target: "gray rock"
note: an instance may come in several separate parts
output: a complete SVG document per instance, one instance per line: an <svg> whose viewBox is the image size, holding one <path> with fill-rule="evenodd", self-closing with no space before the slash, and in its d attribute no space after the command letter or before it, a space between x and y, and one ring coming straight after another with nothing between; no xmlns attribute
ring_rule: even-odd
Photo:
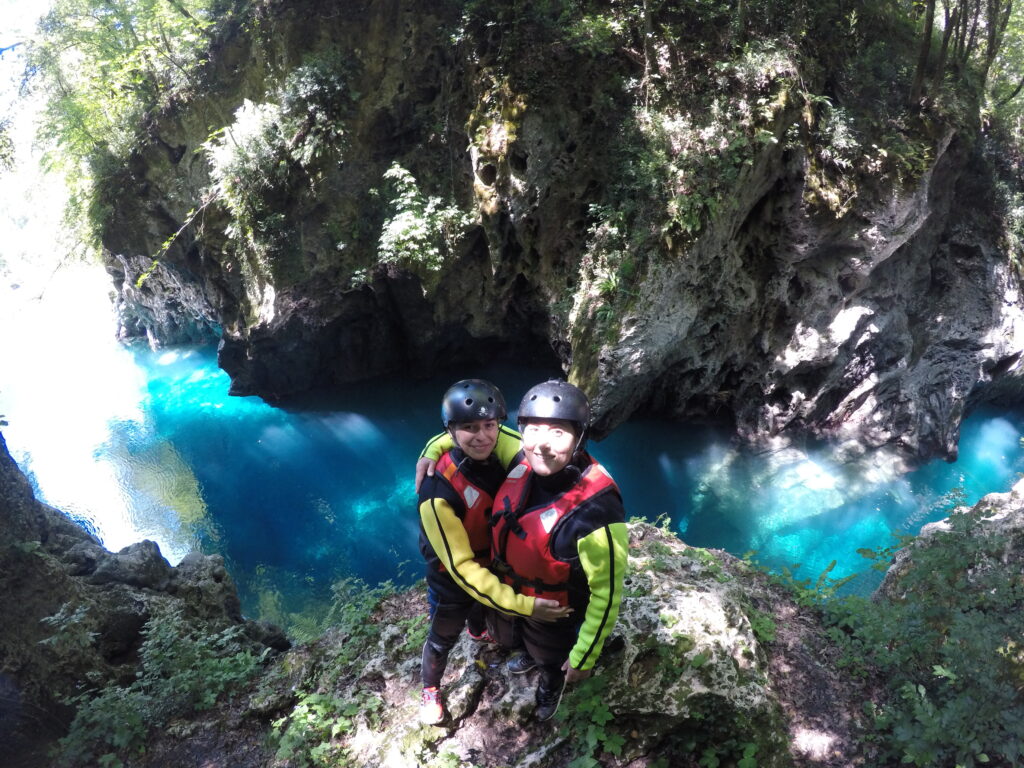
<svg viewBox="0 0 1024 768"><path fill-rule="evenodd" d="M171 566L163 557L156 542L145 540L126 547L114 554L109 555L101 560L90 577L91 583L98 584L118 583L157 590L162 590L167 587L171 572Z"/></svg>

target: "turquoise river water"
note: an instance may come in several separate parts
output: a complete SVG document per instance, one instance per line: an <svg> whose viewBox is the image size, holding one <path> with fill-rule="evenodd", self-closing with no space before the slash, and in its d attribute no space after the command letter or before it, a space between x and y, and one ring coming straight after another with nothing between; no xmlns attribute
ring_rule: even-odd
<svg viewBox="0 0 1024 768"><path fill-rule="evenodd" d="M277 620L326 596L333 581L353 575L373 583L389 579L409 584L421 574L411 470L423 441L439 429L439 396L453 379L467 375L487 375L502 387L512 407L529 386L552 372L504 367L459 371L421 382L398 377L340 389L286 409L272 407L255 397L228 397L228 376L218 369L212 348L149 349L111 344L108 326L76 322L45 343L8 333L0 342L0 412L10 424L2 429L12 452L42 498L82 522L114 550L145 537L156 540L172 563L194 548L223 555L240 588L246 613ZM978 411L965 421L957 463L935 462L904 476L868 478L851 474L823 453L752 455L735 449L726 433L710 428L648 420L631 420L592 449L620 484L629 514L653 520L663 516L690 545L722 548L739 555L755 549L759 561L773 568L802 563L799 574L815 577L834 559L833 577L868 571L869 564L855 550L891 544L891 532L915 533L923 523L945 516L951 490L960 488L970 502L989 492L1008 490L1024 468L1024 415L1005 411ZM877 577L862 574L849 588L868 591Z"/></svg>

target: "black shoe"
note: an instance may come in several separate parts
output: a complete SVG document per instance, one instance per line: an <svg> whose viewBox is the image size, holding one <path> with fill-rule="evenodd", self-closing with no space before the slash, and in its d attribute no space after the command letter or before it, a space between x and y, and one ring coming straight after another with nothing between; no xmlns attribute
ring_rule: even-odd
<svg viewBox="0 0 1024 768"><path fill-rule="evenodd" d="M535 668L538 664L526 653L520 653L507 661L507 667L510 673L515 674L524 674Z"/></svg>
<svg viewBox="0 0 1024 768"><path fill-rule="evenodd" d="M562 682L555 690L548 690L542 684L538 686L535 697L536 705L535 715L537 720L541 722L547 721L553 717L558 709L564 688L564 678Z"/></svg>

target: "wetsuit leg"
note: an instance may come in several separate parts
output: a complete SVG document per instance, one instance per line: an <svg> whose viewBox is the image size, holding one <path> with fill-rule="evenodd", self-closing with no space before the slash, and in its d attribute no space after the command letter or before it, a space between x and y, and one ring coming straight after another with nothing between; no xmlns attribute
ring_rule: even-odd
<svg viewBox="0 0 1024 768"><path fill-rule="evenodd" d="M527 620L521 622L522 637L527 651L537 663L541 674L541 685L548 690L560 688L565 676L562 667L576 641L581 621L571 618L553 623L543 623Z"/></svg>
<svg viewBox="0 0 1024 768"><path fill-rule="evenodd" d="M475 637L480 637L487 629L486 615L484 606L475 600L467 618L467 626L470 633Z"/></svg>
<svg viewBox="0 0 1024 768"><path fill-rule="evenodd" d="M423 648L422 659L421 678L424 687L438 687L447 665L449 653L457 641L475 601L461 603L438 602L435 607L429 633Z"/></svg>
<svg viewBox="0 0 1024 768"><path fill-rule="evenodd" d="M488 611L486 618L488 631L493 641L497 643L506 650L517 650L522 648L522 640L518 625L518 620L496 611Z"/></svg>

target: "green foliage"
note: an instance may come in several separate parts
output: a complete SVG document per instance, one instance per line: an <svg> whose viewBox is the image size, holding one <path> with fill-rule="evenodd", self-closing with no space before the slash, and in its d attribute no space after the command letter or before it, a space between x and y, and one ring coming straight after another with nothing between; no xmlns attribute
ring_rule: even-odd
<svg viewBox="0 0 1024 768"><path fill-rule="evenodd" d="M76 706L76 714L67 736L60 740L59 765L78 766L98 762L102 765L121 765L116 754L137 753L144 749L145 738L150 729L164 724L173 716L210 708L221 695L250 680L261 662L244 644L242 627L232 627L212 635L194 627L184 618L178 606L153 614L143 630L143 641L140 651L141 666L136 679L129 686L109 685L97 692L86 693L68 702ZM67 616L52 623L66 627L76 624L75 612L64 612Z"/></svg>
<svg viewBox="0 0 1024 768"><path fill-rule="evenodd" d="M598 749L619 757L625 742L625 736L614 728L614 717L605 700L607 681L603 676L587 678L567 692L556 716L562 723L560 730L562 737L579 746L581 751L569 765L572 768L591 768L600 765L593 756Z"/></svg>
<svg viewBox="0 0 1024 768"><path fill-rule="evenodd" d="M362 721L373 726L384 704L375 692L359 688L358 676L368 659L368 647L379 639L380 627L371 617L385 598L394 595L396 588L389 582L372 588L359 579L345 579L332 586L333 602L324 619L322 627L332 630L337 650L314 680L306 681L291 711L274 721L272 738L277 750L277 758L296 766L327 766L348 765L346 739ZM416 633L421 632L423 622L412 620L406 626ZM403 647L402 654L410 652L411 648Z"/></svg>
<svg viewBox="0 0 1024 768"><path fill-rule="evenodd" d="M15 161L15 146L10 134L10 124L11 122L9 118L0 118L0 172L13 170Z"/></svg>
<svg viewBox="0 0 1024 768"><path fill-rule="evenodd" d="M453 204L446 204L440 197L423 195L413 174L395 162L383 176L390 189L388 204L389 217L384 223L378 244L378 256L381 263L402 265L422 273L437 272L454 253L457 243L468 228L473 224L474 218Z"/></svg>
<svg viewBox="0 0 1024 768"><path fill-rule="evenodd" d="M809 577L797 578L796 573L801 567L800 563L782 567L779 573L770 575L772 581L791 590L797 603L802 606L822 606L835 597L843 586L856 577L855 573L837 579L830 576L838 561L832 560L813 582Z"/></svg>
<svg viewBox="0 0 1024 768"><path fill-rule="evenodd" d="M770 615L756 609L752 608L747 611L748 620L750 621L752 630L757 640L762 643L770 643L774 642L776 638L777 628L775 621Z"/></svg>
<svg viewBox="0 0 1024 768"><path fill-rule="evenodd" d="M406 655L413 655L420 652L425 642L430 629L430 621L428 615L420 615L400 620L398 624L402 636L406 638L402 652Z"/></svg>
<svg viewBox="0 0 1024 768"><path fill-rule="evenodd" d="M845 650L839 665L855 675L877 674L888 683L889 696L884 705L871 713L882 742L893 758L918 766L949 765L973 766L996 758L1014 765L1024 757L1024 661L1019 640L1024 634L1024 585L1002 562L1008 544L1003 536L984 531L980 521L985 511L958 511L949 516L950 530L932 535L912 546L913 565L901 573L892 590L898 596L876 602L853 596L825 604L830 636ZM891 548L870 555L876 562L888 564Z"/></svg>
<svg viewBox="0 0 1024 768"><path fill-rule="evenodd" d="M347 751L341 738L353 731L359 717L376 716L384 703L373 694L358 692L353 696L331 693L307 692L301 694L291 713L273 722L273 738L277 746L276 758L296 766L321 766L325 768L337 766L344 758Z"/></svg>
<svg viewBox="0 0 1024 768"><path fill-rule="evenodd" d="M54 0L26 51L27 83L45 96L45 105L37 132L46 149L46 165L65 173L71 192L68 215L69 224L80 231L86 242L94 241L110 210L97 198L96 179L121 166L140 134L145 113L168 107L175 95L199 88L197 74L205 62L205 54L216 20L226 20L229 0Z"/></svg>
<svg viewBox="0 0 1024 768"><path fill-rule="evenodd" d="M289 212L315 197L315 186L333 161L343 155L346 146L345 121L360 95L349 87L354 65L339 54L331 56L310 56L268 93L262 103L245 102L235 113L233 123L212 133L203 147L210 161L213 184L207 199L221 199L232 216L227 232L255 262L248 266L259 276L273 275L277 283L289 279L297 246Z"/></svg>
<svg viewBox="0 0 1024 768"><path fill-rule="evenodd" d="M178 0L172 3L159 0L57 0L40 22L37 36L30 42L27 57L30 73L38 76L35 82L47 95L46 118L42 124L43 137L54 142L61 154L52 156L54 162L69 162L73 169L102 145L122 158L132 144L143 112L158 107L174 90L195 86L195 71L203 62L215 14L224 5L213 0Z"/></svg>
<svg viewBox="0 0 1024 768"><path fill-rule="evenodd" d="M93 646L95 639L98 635L88 617L88 609L83 605L72 607L72 603L64 603L56 614L40 620L42 624L53 629L55 634L39 642L58 656L74 655ZM28 542L35 545L38 549L38 542Z"/></svg>

